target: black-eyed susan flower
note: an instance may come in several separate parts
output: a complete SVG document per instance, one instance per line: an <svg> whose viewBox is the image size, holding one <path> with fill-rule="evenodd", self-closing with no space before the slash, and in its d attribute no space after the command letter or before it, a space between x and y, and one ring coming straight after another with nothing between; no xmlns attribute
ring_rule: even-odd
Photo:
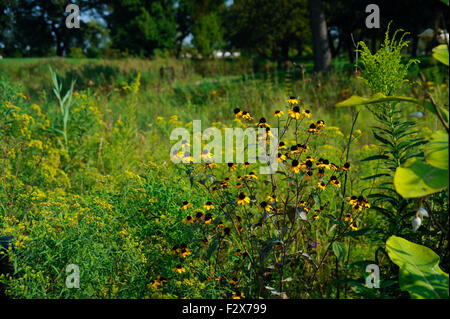
<svg viewBox="0 0 450 319"><path fill-rule="evenodd" d="M295 97L294 96L290 96L288 100L286 100L286 102L292 105L296 105L299 104L299 100Z"/></svg>
<svg viewBox="0 0 450 319"><path fill-rule="evenodd" d="M267 198L267 200L270 202L268 203L272 203L276 202L276 195L269 195Z"/></svg>
<svg viewBox="0 0 450 319"><path fill-rule="evenodd" d="M182 209L185 210L191 207L192 207L192 203L187 202L189 201L184 201L182 204Z"/></svg>
<svg viewBox="0 0 450 319"><path fill-rule="evenodd" d="M285 149L286 148L286 144L282 141L280 141L278 147L278 149Z"/></svg>
<svg viewBox="0 0 450 319"><path fill-rule="evenodd" d="M236 183L235 187L238 188L242 188L244 185L241 183Z"/></svg>
<svg viewBox="0 0 450 319"><path fill-rule="evenodd" d="M317 126L313 123L311 123L307 131L308 133L317 134L318 132Z"/></svg>
<svg viewBox="0 0 450 319"><path fill-rule="evenodd" d="M312 161L309 159L305 159L305 160L301 162L301 167L305 169L307 171L311 170L311 169L313 166L313 161Z"/></svg>
<svg viewBox="0 0 450 319"><path fill-rule="evenodd" d="M215 226L219 229L222 229L226 226L222 223L224 222L220 222Z"/></svg>
<svg viewBox="0 0 450 319"><path fill-rule="evenodd" d="M298 146L299 145L294 145L292 146L291 147L289 152L289 156L296 154L302 153L301 152Z"/></svg>
<svg viewBox="0 0 450 319"><path fill-rule="evenodd" d="M333 175L333 177L332 175L329 181L329 183L337 187L340 187L340 183L336 176Z"/></svg>
<svg viewBox="0 0 450 319"><path fill-rule="evenodd" d="M354 212L358 212L362 210L364 208L370 208L370 205L367 200L362 195L358 197L354 196L348 197L346 199L352 207L352 208Z"/></svg>
<svg viewBox="0 0 450 319"><path fill-rule="evenodd" d="M174 150L171 155L171 160L173 161L183 157L183 152L181 151Z"/></svg>
<svg viewBox="0 0 450 319"><path fill-rule="evenodd" d="M234 114L235 117L239 117L242 116L242 111L238 108L236 108L233 110Z"/></svg>
<svg viewBox="0 0 450 319"><path fill-rule="evenodd" d="M249 121L253 120L253 118L250 113L246 111L242 111L242 118L243 118Z"/></svg>
<svg viewBox="0 0 450 319"><path fill-rule="evenodd" d="M286 160L286 155L279 153L278 152L277 159L278 157L278 162L282 162Z"/></svg>
<svg viewBox="0 0 450 319"><path fill-rule="evenodd" d="M209 210L214 209L214 206L211 201L207 201L203 207L204 209Z"/></svg>
<svg viewBox="0 0 450 319"><path fill-rule="evenodd" d="M298 120L302 117L302 113L301 115L300 110L298 106L294 106L293 108L288 111L289 116L294 119Z"/></svg>
<svg viewBox="0 0 450 319"><path fill-rule="evenodd" d="M326 185L322 180L320 183L319 181L317 185L320 189L325 190L326 186Z"/></svg>
<svg viewBox="0 0 450 319"><path fill-rule="evenodd" d="M185 258L192 253L190 252L189 248L185 247L187 248L181 248L181 250L179 252L180 257Z"/></svg>
<svg viewBox="0 0 450 319"><path fill-rule="evenodd" d="M310 110L306 109L301 111L303 112L302 113L305 117L309 118L311 117L311 113Z"/></svg>
<svg viewBox="0 0 450 319"><path fill-rule="evenodd" d="M229 170L230 172L236 169L237 165L234 163L227 163L228 168L228 172Z"/></svg>
<svg viewBox="0 0 450 319"><path fill-rule="evenodd" d="M243 166L244 164L244 167L249 167L250 165L250 163L248 162L244 162Z"/></svg>
<svg viewBox="0 0 450 319"><path fill-rule="evenodd" d="M303 200L302 199L299 203L299 206L305 207L307 204L307 202Z"/></svg>
<svg viewBox="0 0 450 319"><path fill-rule="evenodd" d="M316 220L319 219L319 215L315 214L314 216L313 214L313 218Z"/></svg>
<svg viewBox="0 0 450 319"><path fill-rule="evenodd" d="M265 132L264 138L265 136L265 138L269 138L273 136L272 132L270 128L271 127L266 127Z"/></svg>
<svg viewBox="0 0 450 319"><path fill-rule="evenodd" d="M274 116L279 118L280 117L284 114L284 112L280 110L276 110L273 114Z"/></svg>
<svg viewBox="0 0 450 319"><path fill-rule="evenodd" d="M206 160L205 163L205 168L208 169L212 169L218 166L217 165L217 164L212 162L208 160Z"/></svg>
<svg viewBox="0 0 450 319"><path fill-rule="evenodd" d="M180 248L176 245L172 248L172 254L177 254L179 252Z"/></svg>
<svg viewBox="0 0 450 319"><path fill-rule="evenodd" d="M315 124L316 128L319 130L323 129L325 128L325 124L323 120L318 120Z"/></svg>
<svg viewBox="0 0 450 319"><path fill-rule="evenodd" d="M157 279L152 281L151 287L156 289L163 286L167 281L167 279L165 277L159 276L158 275Z"/></svg>
<svg viewBox="0 0 450 319"><path fill-rule="evenodd" d="M203 150L201 154L201 158L205 160L211 159L212 158L212 154L206 149L203 149Z"/></svg>
<svg viewBox="0 0 450 319"><path fill-rule="evenodd" d="M187 224L192 224L194 221L192 217L193 216L187 215L184 220L184 223Z"/></svg>
<svg viewBox="0 0 450 319"><path fill-rule="evenodd" d="M246 177L246 178L251 179L256 179L259 177L253 172L251 172L247 174Z"/></svg>
<svg viewBox="0 0 450 319"><path fill-rule="evenodd" d="M355 222L354 221L350 224L350 228L355 231L359 229L358 228Z"/></svg>
<svg viewBox="0 0 450 319"><path fill-rule="evenodd" d="M291 170L295 172L295 173L299 173L301 169L301 166L298 160L294 159L291 164Z"/></svg>
<svg viewBox="0 0 450 319"><path fill-rule="evenodd" d="M366 208L370 208L370 204L368 203L367 199L365 199L362 195L358 197L358 203L362 206Z"/></svg>
<svg viewBox="0 0 450 319"><path fill-rule="evenodd" d="M237 199L237 204L240 205L244 205L250 203L250 199L244 192L240 192Z"/></svg>
<svg viewBox="0 0 450 319"><path fill-rule="evenodd" d="M346 162L348 163L346 163L342 166L342 170L344 171L348 171L350 167L350 163Z"/></svg>
<svg viewBox="0 0 450 319"><path fill-rule="evenodd" d="M347 197L346 199L349 203L351 205L355 205L357 202L358 198L355 196L350 196L352 197Z"/></svg>
<svg viewBox="0 0 450 319"><path fill-rule="evenodd" d="M234 277L230 279L229 282L230 284L234 285L238 284L238 281L236 277Z"/></svg>
<svg viewBox="0 0 450 319"><path fill-rule="evenodd" d="M320 158L316 163L317 167L322 168L331 169L331 166L329 160Z"/></svg>
<svg viewBox="0 0 450 319"><path fill-rule="evenodd" d="M189 151L187 151L183 153L183 160L184 162L188 162L192 163L194 160Z"/></svg>
<svg viewBox="0 0 450 319"><path fill-rule="evenodd" d="M332 163L330 163L330 168L336 171L338 171L340 169L336 164Z"/></svg>
<svg viewBox="0 0 450 319"><path fill-rule="evenodd" d="M256 125L259 127L267 127L267 128L271 126L269 125L264 117L262 117Z"/></svg>
<svg viewBox="0 0 450 319"><path fill-rule="evenodd" d="M172 269L174 271L180 274L184 273L186 271L184 267L181 265L177 265L176 267Z"/></svg>
<svg viewBox="0 0 450 319"><path fill-rule="evenodd" d="M351 214L347 214L344 218L344 222L345 221L353 222L353 218Z"/></svg>
<svg viewBox="0 0 450 319"><path fill-rule="evenodd" d="M205 213L204 220L205 224L208 224L212 222L213 220L212 214L211 213L207 213L206 215Z"/></svg>
<svg viewBox="0 0 450 319"><path fill-rule="evenodd" d="M264 211L270 211L272 209L271 205L269 205L266 201L262 201L259 206L260 209Z"/></svg>

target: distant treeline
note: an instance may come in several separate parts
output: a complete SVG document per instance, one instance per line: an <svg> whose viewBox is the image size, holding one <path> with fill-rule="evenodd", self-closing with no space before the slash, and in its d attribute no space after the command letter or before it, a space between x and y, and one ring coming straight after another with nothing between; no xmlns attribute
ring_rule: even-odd
<svg viewBox="0 0 450 319"><path fill-rule="evenodd" d="M348 0L167 0L122 0L114 1L92 0L63 1L59 0L0 0L0 54L5 57L53 56L90 57L112 57L133 56L150 57L155 55L186 56L207 58L214 57L216 52L238 52L243 55L257 56L279 62L280 67L285 61L303 57L315 57L316 64L321 65L319 69L326 69L332 57L347 54L351 60L354 54L353 40L370 40L374 49L390 21L392 29L401 28L411 33L411 52L414 56L417 51L418 34L428 28L444 28L448 19L448 10L440 0L379 0L376 4L380 7L381 29L367 29L364 23L368 14L365 10L370 1ZM68 15L65 9L69 3L78 4L81 15L80 28L67 28L65 23ZM316 59L322 59L323 65Z"/></svg>

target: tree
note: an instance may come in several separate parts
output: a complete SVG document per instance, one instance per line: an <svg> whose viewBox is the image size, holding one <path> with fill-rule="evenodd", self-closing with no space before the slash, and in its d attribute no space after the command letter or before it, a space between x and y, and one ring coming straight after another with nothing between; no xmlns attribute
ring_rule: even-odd
<svg viewBox="0 0 450 319"><path fill-rule="evenodd" d="M250 54L256 54L278 60L279 64L284 61L289 59L289 53L291 49L295 49L301 53L304 42L308 43L311 36L309 25L309 20L306 0L279 0L275 2L260 0L235 0L227 12L226 19L227 38L230 47L242 49Z"/></svg>
<svg viewBox="0 0 450 319"><path fill-rule="evenodd" d="M223 48L223 28L222 30L220 19L217 13L212 13L207 15L203 16L196 20L192 26L193 41L192 42L195 47L198 51L203 57L211 56L214 50L217 50Z"/></svg>
<svg viewBox="0 0 450 319"><path fill-rule="evenodd" d="M147 0L143 1L135 0L123 0L112 2L109 6L110 13L105 17L109 27L112 43L112 47L136 55L149 56L153 54L155 49L160 49L165 50L175 48L176 27L174 5L173 0Z"/></svg>
<svg viewBox="0 0 450 319"><path fill-rule="evenodd" d="M325 73L329 71L331 67L331 53L328 38L328 31L324 13L322 9L322 0L309 0L309 8L310 12L311 28L313 37L314 57L314 71L319 72Z"/></svg>
<svg viewBox="0 0 450 319"><path fill-rule="evenodd" d="M4 51L9 55L32 56L45 56L56 53L59 56L67 54L71 46L76 46L83 47L86 25L82 20L79 29L75 28L66 28L65 21L68 14L65 11L68 2L60 0L2 0L0 3L0 12L2 12L0 19L0 41L5 47ZM94 10L101 5L100 1L77 0L72 2L78 5L83 11Z"/></svg>

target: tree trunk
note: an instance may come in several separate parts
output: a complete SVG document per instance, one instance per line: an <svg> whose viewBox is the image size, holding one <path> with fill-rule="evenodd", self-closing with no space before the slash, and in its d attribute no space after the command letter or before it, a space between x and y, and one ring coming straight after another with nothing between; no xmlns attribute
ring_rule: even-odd
<svg viewBox="0 0 450 319"><path fill-rule="evenodd" d="M331 66L331 53L329 45L328 37L327 26L324 13L322 9L322 0L309 0L309 7L314 49L314 71L319 72L326 73L330 70Z"/></svg>

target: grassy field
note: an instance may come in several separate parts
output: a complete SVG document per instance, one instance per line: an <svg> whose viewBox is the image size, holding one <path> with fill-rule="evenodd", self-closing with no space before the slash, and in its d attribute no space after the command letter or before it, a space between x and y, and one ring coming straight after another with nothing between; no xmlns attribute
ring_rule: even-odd
<svg viewBox="0 0 450 319"><path fill-rule="evenodd" d="M289 72L260 67L254 72L254 62L247 60L221 61L199 61L167 59L149 60L48 59L0 59L0 130L2 159L0 181L0 235L8 236L15 246L7 251L14 268L13 275L1 275L7 295L16 298L337 298L396 298L405 296L398 286L398 272L383 249L389 235L400 235L428 246L443 256L441 267L448 273L448 254L434 226L427 222L418 233L410 229L417 202L407 202L404 214L392 216L383 212L388 206L377 203L376 190L385 180L370 177L382 173L383 162L361 160L381 153L382 147L371 129L379 123L369 108L336 108L335 104L355 94L368 97L372 91L354 72L354 67L343 60L337 60L335 67L326 77L312 75L310 63L305 63L305 71L295 69ZM227 164L204 168L205 164L174 164L171 160L171 130L180 127L192 130L192 120L201 120L202 128L215 127L222 131L227 127L254 127L262 116L273 127L295 122L295 131L290 127L283 140L289 147L307 141L308 150L298 155L299 161L309 156L336 164L335 172L325 164L325 177L314 169L314 180L308 182L292 173L290 160L281 164L282 174L277 175L277 196L296 196L292 217L288 198L280 202L266 197L274 195L274 182L267 176L249 173L258 171L258 164L238 164L233 172ZM448 105L448 71L427 57L410 69L398 95L423 96L424 87L419 82L419 71L425 75L427 84L439 103ZM413 104L399 103L399 116L416 128L410 138L426 139L442 125L429 111L421 118L410 117L411 113L425 110ZM63 95L75 79L70 111L66 118L54 94L49 65L56 71L63 84ZM372 263L379 265L381 273L381 288L376 290L365 288L365 266ZM66 267L70 264L78 265L80 273L80 289L69 289L66 280ZM310 110L311 117L288 121L293 104L287 101L290 96L297 97L301 110ZM373 207L353 210L346 197L363 196ZM435 216L445 222L446 194L436 199ZM235 108L249 112L253 118L250 122L235 116ZM325 122L316 135L307 131L311 123ZM338 178L340 185L319 186L321 181L328 181L332 175ZM249 196L249 203L236 203L240 191ZM284 115L279 119L272 114L283 109ZM298 216L298 206L306 215ZM345 163L350 163L350 170L343 169ZM359 110L357 121L351 124Z"/></svg>

